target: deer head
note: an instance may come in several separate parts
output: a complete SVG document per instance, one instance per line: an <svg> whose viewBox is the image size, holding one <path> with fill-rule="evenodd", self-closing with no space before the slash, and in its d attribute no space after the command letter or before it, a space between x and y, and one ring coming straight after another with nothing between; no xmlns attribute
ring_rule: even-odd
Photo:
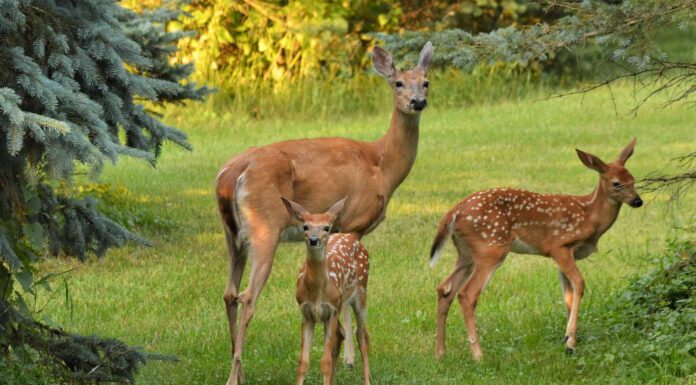
<svg viewBox="0 0 696 385"><path fill-rule="evenodd" d="M600 184L602 188L607 194L610 200L620 203L626 203L635 208L642 206L643 201L635 190L634 182L634 178L630 172L624 167L625 163L632 155L636 142L635 137L623 150L616 161L607 164L596 156L576 149L578 156L585 166L594 170L600 174Z"/></svg>
<svg viewBox="0 0 696 385"><path fill-rule="evenodd" d="M398 71L394 66L391 54L379 46L374 47L372 59L374 67L378 73L387 79L393 91L396 108L400 111L407 114L419 114L427 105L427 95L429 84L427 77L428 70L432 62L433 54L433 48L431 43L427 42L421 51L419 60L417 66L411 70L404 70Z"/></svg>
<svg viewBox="0 0 696 385"><path fill-rule="evenodd" d="M337 202L330 207L328 211L322 214L312 214L299 204L281 196L282 200L291 217L303 224L304 237L307 245L310 249L322 249L326 244L332 229L333 224L346 203L347 197Z"/></svg>

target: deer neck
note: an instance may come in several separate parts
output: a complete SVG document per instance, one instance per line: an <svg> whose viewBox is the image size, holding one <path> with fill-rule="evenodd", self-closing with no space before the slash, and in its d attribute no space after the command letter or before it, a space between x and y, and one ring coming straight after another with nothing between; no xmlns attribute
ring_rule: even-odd
<svg viewBox="0 0 696 385"><path fill-rule="evenodd" d="M611 227L618 216L621 206L621 202L617 201L610 197L608 192L604 188L600 180L596 188L592 194L584 197L585 204L587 212L587 216L593 226L597 229L598 235L601 235Z"/></svg>
<svg viewBox="0 0 696 385"><path fill-rule="evenodd" d="M325 247L319 248L307 248L307 255L305 267L305 273L303 279L308 292L313 293L318 293L323 292L328 282L328 274L327 261L325 255Z"/></svg>
<svg viewBox="0 0 696 385"><path fill-rule="evenodd" d="M392 191L405 179L414 164L417 152L419 136L419 122L420 114L406 114L402 112L395 107L392 115L390 127L387 133L381 138L375 142L377 154L379 158L379 166L384 176L388 188Z"/></svg>

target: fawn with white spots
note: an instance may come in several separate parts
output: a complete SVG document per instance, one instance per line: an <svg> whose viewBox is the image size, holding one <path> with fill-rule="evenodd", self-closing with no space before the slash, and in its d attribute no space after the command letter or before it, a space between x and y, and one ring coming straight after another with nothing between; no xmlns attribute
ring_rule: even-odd
<svg viewBox="0 0 696 385"><path fill-rule="evenodd" d="M357 338L362 357L364 385L370 385L368 355L369 339L366 327L367 295L367 285L369 269L369 254L355 233L339 233L331 234L331 229L347 198L335 203L325 214L311 214L300 205L283 197L281 198L291 216L302 223L307 250L307 258L298 275L296 297L302 316L302 345L298 368L298 385L302 385L309 368L309 358L314 330L316 322L324 322L324 351L320 366L325 385L331 385L335 376L336 366L341 344L345 338L345 362L352 367L354 363L354 345L353 347L350 307L354 310L357 326ZM341 326L339 318L340 311L344 313L345 331Z"/></svg>
<svg viewBox="0 0 696 385"><path fill-rule="evenodd" d="M454 271L438 286L438 314L436 344L436 357L440 358L445 353L445 330L447 313L457 293L465 320L473 358L478 361L483 356L475 328L475 309L480 293L509 252L540 255L552 258L558 265L568 320L565 336L567 352L572 353L575 348L577 323L580 301L584 291L584 280L576 265L575 260L583 259L595 251L598 240L613 224L623 203L627 203L632 207L641 207L642 201L634 188L634 178L623 165L632 154L637 139L633 139L615 162L607 164L594 155L576 150L581 161L587 166L600 174L599 183L591 194L583 196L541 194L510 188L499 188L473 193L450 210L442 219L431 250L431 267L436 263L440 252L450 234L458 253Z"/></svg>

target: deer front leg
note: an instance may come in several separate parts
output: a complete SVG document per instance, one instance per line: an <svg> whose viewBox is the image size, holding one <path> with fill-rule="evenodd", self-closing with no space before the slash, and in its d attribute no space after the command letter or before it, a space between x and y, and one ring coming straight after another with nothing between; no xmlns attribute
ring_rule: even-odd
<svg viewBox="0 0 696 385"><path fill-rule="evenodd" d="M266 229L252 232L249 250L251 254L252 265L249 278L249 285L239 296L239 301L243 305L241 318L234 346L233 362L231 372L226 385L238 385L244 382L244 378L241 358L244 345L249 324L255 312L255 306L259 296L269 277L279 237L279 232L272 233Z"/></svg>
<svg viewBox="0 0 696 385"><path fill-rule="evenodd" d="M298 374L297 385L303 385L306 374L309 368L310 356L313 335L315 328L314 321L303 319L301 328L302 332L302 336L301 351L298 366Z"/></svg>
<svg viewBox="0 0 696 385"><path fill-rule="evenodd" d="M351 308L350 304L346 303L342 309L344 320L345 343L344 352L344 361L346 365L350 368L354 368L355 358L355 351L353 338L352 331L353 333L351 322Z"/></svg>
<svg viewBox="0 0 696 385"><path fill-rule="evenodd" d="M566 248L561 248L553 252L552 256L558 265L561 272L568 280L572 289L572 298L566 331L565 340L568 353L573 353L576 345L576 333L580 302L584 292L584 280L575 263L575 261L570 250Z"/></svg>
<svg viewBox="0 0 696 385"><path fill-rule="evenodd" d="M323 385L332 385L335 374L336 361L340 350L340 346L343 336L342 331L337 330L340 328L337 314L334 314L329 320L325 322L325 339L324 350L320 365L320 370L323 376Z"/></svg>
<svg viewBox="0 0 696 385"><path fill-rule="evenodd" d="M445 334L447 314L454 298L464 282L470 276L472 268L470 261L466 261L462 258L459 258L452 273L438 286L437 291L438 298L437 311L437 321L435 355L438 360L445 354Z"/></svg>

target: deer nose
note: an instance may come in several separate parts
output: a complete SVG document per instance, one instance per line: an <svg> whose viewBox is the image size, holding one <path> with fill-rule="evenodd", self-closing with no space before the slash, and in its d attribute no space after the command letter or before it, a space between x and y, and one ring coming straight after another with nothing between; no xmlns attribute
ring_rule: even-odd
<svg viewBox="0 0 696 385"><path fill-rule="evenodd" d="M410 100L410 104L413 109L417 111L421 111L422 110L427 106L427 102L425 98L415 98Z"/></svg>
<svg viewBox="0 0 696 385"><path fill-rule="evenodd" d="M310 246L318 246L320 242L319 238L314 236L309 238L309 242Z"/></svg>
<svg viewBox="0 0 696 385"><path fill-rule="evenodd" d="M639 197L637 197L631 201L630 204L632 207L637 208L642 206L643 204L643 202L641 198Z"/></svg>

